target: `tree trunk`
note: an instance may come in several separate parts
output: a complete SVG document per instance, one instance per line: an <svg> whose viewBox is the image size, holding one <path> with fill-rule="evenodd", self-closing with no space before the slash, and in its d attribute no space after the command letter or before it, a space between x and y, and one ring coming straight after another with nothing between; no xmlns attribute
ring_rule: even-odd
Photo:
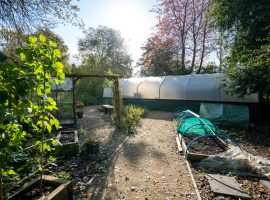
<svg viewBox="0 0 270 200"><path fill-rule="evenodd" d="M185 71L185 53L186 49L185 48L185 43L182 47L181 61L181 71Z"/></svg>
<svg viewBox="0 0 270 200"><path fill-rule="evenodd" d="M183 21L183 25L181 33L181 39L182 47L181 62L181 71L183 71L184 73L185 69L185 64L186 48L185 44L186 40L186 32L185 34L186 30L186 25L187 11L188 1L190 0L186 0L185 5L184 12Z"/></svg>
<svg viewBox="0 0 270 200"><path fill-rule="evenodd" d="M193 46L194 44L193 49L193 53L191 65L191 70L193 71L195 63L196 54L196 50L197 46L196 40L194 37Z"/></svg>
<svg viewBox="0 0 270 200"><path fill-rule="evenodd" d="M224 32L220 31L220 45L219 60L220 60L219 71L220 73L222 71L223 59L223 33Z"/></svg>
<svg viewBox="0 0 270 200"><path fill-rule="evenodd" d="M2 168L0 168L0 200L3 200L3 190L2 177Z"/></svg>
<svg viewBox="0 0 270 200"><path fill-rule="evenodd" d="M201 71L202 66L205 54L205 44L206 40L207 28L207 23L205 22L203 33L203 34L202 49L200 62L199 67L197 71L197 73L198 75Z"/></svg>

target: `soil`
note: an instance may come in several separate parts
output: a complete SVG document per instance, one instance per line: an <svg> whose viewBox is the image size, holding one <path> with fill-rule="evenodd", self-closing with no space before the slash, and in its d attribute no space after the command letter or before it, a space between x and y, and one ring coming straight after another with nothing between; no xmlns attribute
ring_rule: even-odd
<svg viewBox="0 0 270 200"><path fill-rule="evenodd" d="M189 152L196 153L204 154L208 155L212 155L224 152L224 151L228 150L228 147L227 147L218 140L219 139L214 138L210 137L212 138L206 137L208 138L202 138L192 144L189 149ZM201 135L195 134L186 134L182 136L187 146L193 139L194 139Z"/></svg>
<svg viewBox="0 0 270 200"><path fill-rule="evenodd" d="M236 177L237 182L239 183L243 191L244 191L254 199L259 200L266 200L270 199L270 192L266 187L262 185L259 181L265 179L269 181L269 179L265 178L247 177ZM204 172L194 168L192 168L192 171L198 188L202 199L217 200L235 200L240 198L238 198L215 194L211 191L210 184L208 183L208 179L204 176Z"/></svg>
<svg viewBox="0 0 270 200"><path fill-rule="evenodd" d="M270 135L269 137L270 129L270 125L266 126L253 126L255 125L251 126L249 130L244 130L229 128L225 129L221 129L221 132L227 135L233 139L237 142L241 144L241 145L247 152L257 156L261 156L270 159Z"/></svg>
<svg viewBox="0 0 270 200"><path fill-rule="evenodd" d="M228 136L241 145L244 150L256 156L259 156L270 159L270 139L269 134L270 130L269 127L251 127L250 130L244 130L229 128L219 130ZM265 177L253 177L251 176L247 177L241 176L243 177L237 177L237 182L241 185L242 189L250 195L253 199L266 200L270 199L270 191L266 187L262 185L259 181L265 179L269 181L269 178ZM208 199L219 200L223 199L228 200L236 199L238 198L228 197L229 196L216 195L212 193L207 178L203 177L205 172L193 167L192 170L196 183L201 195L201 199ZM232 174L226 174L229 175L234 175Z"/></svg>
<svg viewBox="0 0 270 200"><path fill-rule="evenodd" d="M59 141L61 143L70 143L75 141L74 134L75 133L62 133Z"/></svg>
<svg viewBox="0 0 270 200"><path fill-rule="evenodd" d="M38 200L42 199L54 190L57 187L47 186L45 185L42 189L40 188L36 188L27 193L22 197L20 197L20 200Z"/></svg>

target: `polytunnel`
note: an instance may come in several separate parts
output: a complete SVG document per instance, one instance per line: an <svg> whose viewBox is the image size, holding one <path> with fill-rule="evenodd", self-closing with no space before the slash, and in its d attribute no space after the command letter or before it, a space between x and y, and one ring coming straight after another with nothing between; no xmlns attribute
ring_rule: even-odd
<svg viewBox="0 0 270 200"><path fill-rule="evenodd" d="M231 96L226 94L226 87L223 86L226 81L226 75L219 73L214 74L195 74L180 76L149 77L134 78L122 79L120 83L123 98L129 99L164 100L182 100L186 101L223 102L256 103L258 102L258 96L255 94L247 96L240 98L236 96ZM103 94L103 98L112 98L112 93L110 88L105 88Z"/></svg>

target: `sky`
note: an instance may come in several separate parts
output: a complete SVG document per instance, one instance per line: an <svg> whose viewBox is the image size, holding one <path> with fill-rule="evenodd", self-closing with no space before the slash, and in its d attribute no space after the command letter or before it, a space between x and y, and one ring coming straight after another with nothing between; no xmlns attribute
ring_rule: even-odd
<svg viewBox="0 0 270 200"><path fill-rule="evenodd" d="M80 0L78 4L80 8L80 12L78 14L85 24L85 28L92 27L96 28L99 25L104 25L115 29L121 32L122 36L125 40L127 45L128 50L133 60L133 65L135 65L137 60L139 59L142 53L141 47L145 43L147 39L150 35L152 29L155 25L156 21L154 13L149 12L151 8L156 4L156 0ZM78 54L77 45L78 40L84 36L81 30L77 27L68 24L66 25L58 25L54 30L54 32L61 36L69 47L70 59L71 63L80 64L73 56Z"/></svg>

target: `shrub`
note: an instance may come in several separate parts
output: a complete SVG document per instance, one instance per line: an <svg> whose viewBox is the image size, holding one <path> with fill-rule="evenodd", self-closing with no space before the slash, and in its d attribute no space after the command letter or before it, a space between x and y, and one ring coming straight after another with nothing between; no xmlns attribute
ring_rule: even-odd
<svg viewBox="0 0 270 200"><path fill-rule="evenodd" d="M84 107L84 103L82 101L78 100L76 100L76 106L77 108L82 107Z"/></svg>
<svg viewBox="0 0 270 200"><path fill-rule="evenodd" d="M94 137L88 137L81 145L80 149L80 153L83 155L96 154L99 152L99 141Z"/></svg>
<svg viewBox="0 0 270 200"><path fill-rule="evenodd" d="M128 133L135 133L136 131L136 126L140 124L142 120L142 116L144 113L144 109L140 107L138 107L134 105L128 105L130 106L125 106L123 110L122 122L120 126L121 129Z"/></svg>

